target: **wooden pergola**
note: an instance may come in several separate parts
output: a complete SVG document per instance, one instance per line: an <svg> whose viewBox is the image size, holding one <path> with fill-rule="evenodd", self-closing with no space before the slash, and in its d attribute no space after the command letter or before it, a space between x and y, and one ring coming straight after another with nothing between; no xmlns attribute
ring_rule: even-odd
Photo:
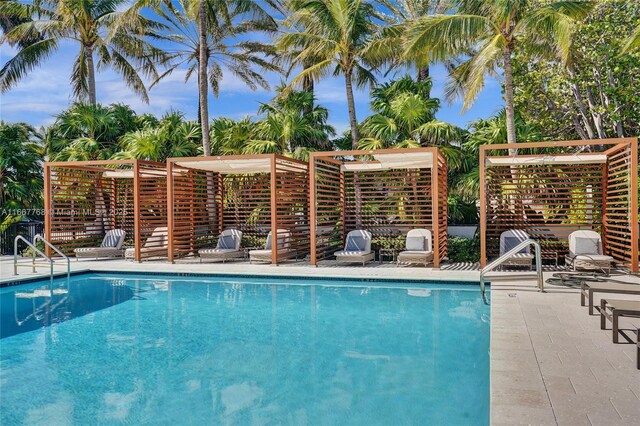
<svg viewBox="0 0 640 426"><path fill-rule="evenodd" d="M308 253L309 243L308 194L308 163L275 154L259 155L238 155L180 158L172 158L167 161L167 195L169 206L168 223L170 235L169 252L169 262L181 258L195 257L199 249L215 247L218 236L224 229L237 229L243 232L242 247L263 248L268 233L272 231L275 241L287 240L286 248L273 244L271 264L276 264L292 259L304 258Z"/></svg>
<svg viewBox="0 0 640 426"><path fill-rule="evenodd" d="M112 160L108 161L88 161L44 162L45 238L68 255L73 255L74 248L91 247L99 247L107 230L122 229L126 232L125 247L134 247L134 260L139 261L153 257L166 257L167 251L166 244L150 242L146 246L145 250L141 250L146 241L157 228L167 227L166 180L166 167L164 163L136 160Z"/></svg>
<svg viewBox="0 0 640 426"><path fill-rule="evenodd" d="M313 152L310 156L310 178L311 264L316 265L319 261L330 259L335 251L341 250L348 232L357 229L366 229L373 234L373 248L391 248L400 249L404 247L406 233L413 228L426 228L432 230L434 253L434 266L439 267L441 260L447 256L447 162L436 147L427 148L366 150L323 152Z"/></svg>
<svg viewBox="0 0 640 426"><path fill-rule="evenodd" d="M567 235L576 230L595 230L602 236L604 253L613 257L617 263L637 273L639 265L638 148L638 138L484 145L480 147L480 214L481 266L486 265L487 259L499 256L499 239L502 232L512 229L524 230L541 244L544 258L553 259L563 258L568 251ZM517 155L510 155L509 150L518 149Z"/></svg>

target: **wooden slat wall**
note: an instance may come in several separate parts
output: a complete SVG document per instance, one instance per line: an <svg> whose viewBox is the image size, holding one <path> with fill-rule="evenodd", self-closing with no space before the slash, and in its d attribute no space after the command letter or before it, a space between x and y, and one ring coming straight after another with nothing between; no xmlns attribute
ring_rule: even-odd
<svg viewBox="0 0 640 426"><path fill-rule="evenodd" d="M499 239L502 232L513 229L523 230L539 242L546 257L552 256L556 251L561 258L568 252L567 235L577 229L592 229L601 233L601 211L603 192L602 165L598 164L590 165L538 165L511 167L507 166L491 167L486 170L487 218L487 252L489 257L499 257Z"/></svg>
<svg viewBox="0 0 640 426"><path fill-rule="evenodd" d="M631 267L633 260L631 246L632 241L631 236L631 188L630 181L636 177L631 175L631 148L629 144L624 144L609 152L607 167L603 169L606 185L604 201L603 236L605 252L615 258L618 263Z"/></svg>
<svg viewBox="0 0 640 426"><path fill-rule="evenodd" d="M393 247L401 249L405 246L405 236L410 229L417 228L433 229L433 211L431 169L402 169L396 170L344 172L344 185L345 189L344 212L345 234L356 229L365 229L371 232L373 236L372 249ZM359 182L361 200L361 221L357 224L356 205L356 178Z"/></svg>
<svg viewBox="0 0 640 426"><path fill-rule="evenodd" d="M316 215L315 231L316 235L316 257L318 261L332 258L334 252L341 250L344 242L345 235L343 227L343 211L341 207L344 202L343 196L344 192L344 175L340 170L341 162L328 158L315 158L315 174L311 184L315 185L316 197L315 209Z"/></svg>
<svg viewBox="0 0 640 426"><path fill-rule="evenodd" d="M222 201L222 189L221 174L199 170L174 167L173 180L173 209L174 223L172 235L174 257L176 258L196 256L199 249L204 248L215 247L218 236L222 230L220 225Z"/></svg>
<svg viewBox="0 0 640 426"><path fill-rule="evenodd" d="M437 170L438 176L438 195L439 199L437 216L439 237L438 242L439 260L445 259L448 255L448 200L447 173L448 171L446 159L440 154L438 154L438 166ZM434 247L435 245L435 237L434 239Z"/></svg>
<svg viewBox="0 0 640 426"><path fill-rule="evenodd" d="M309 241L309 217L308 164L283 157L275 156L275 166L276 188L275 194L276 200L276 217L277 229L288 230L290 234L288 250L277 249L277 262L293 259L304 259L309 253L310 246Z"/></svg>
<svg viewBox="0 0 640 426"><path fill-rule="evenodd" d="M49 211L45 218L49 223L49 240L67 255L73 255L74 248L99 246L106 231L118 226L127 232L126 245L133 246L133 238L134 210L132 205L125 205L131 193L131 186L120 188L120 179L106 178L102 175L108 169L94 166L90 167L74 166L53 166L49 168L51 193Z"/></svg>
<svg viewBox="0 0 640 426"><path fill-rule="evenodd" d="M137 169L138 170L139 204L138 210L139 214L140 234L140 239L142 246L140 253L140 260L145 260L150 258L167 257L167 241L168 235L162 239L155 237L151 238L154 230L167 234L167 199L166 176L166 165L163 163L158 163L143 161L139 161Z"/></svg>

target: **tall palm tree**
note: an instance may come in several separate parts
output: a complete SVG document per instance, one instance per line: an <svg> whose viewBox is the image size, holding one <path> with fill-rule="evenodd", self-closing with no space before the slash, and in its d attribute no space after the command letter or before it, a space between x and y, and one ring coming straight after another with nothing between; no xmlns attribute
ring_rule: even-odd
<svg viewBox="0 0 640 426"><path fill-rule="evenodd" d="M163 52L148 41L149 37L156 37L161 25L138 14L127 13L127 0L93 0L89 1L67 0L32 0L26 3L11 0L0 2L0 13L5 17L25 20L14 26L0 38L0 43L18 43L22 48L0 69L0 90L7 91L36 67L40 65L56 51L62 41L70 40L78 43L80 48L73 65L71 82L75 98L93 105L97 103L95 69L111 68L123 77L125 83L147 103L148 97L143 78L157 78L156 62L163 60Z"/></svg>
<svg viewBox="0 0 640 426"><path fill-rule="evenodd" d="M260 72L280 70L277 66L265 59L264 54L270 53L271 48L264 44L246 40L246 36L257 31L274 32L277 28L276 23L270 15L255 2L244 0L177 0L172 2L163 2L156 7L156 12L169 29L164 36L169 45L164 46L171 64L166 71L155 79L154 84L181 67L187 66L186 81L195 73L198 77L200 121L202 127L203 149L205 155L211 155L208 109L208 92L210 87L214 96L218 96L220 83L226 69L254 90L259 86L268 89L270 85Z"/></svg>
<svg viewBox="0 0 640 426"><path fill-rule="evenodd" d="M277 45L281 51L295 50L299 52L293 63L305 67L291 82L290 87L299 85L309 77L317 81L331 73L335 76L342 74L344 76L352 142L352 148L357 148L359 133L353 93L353 85L359 86L375 83L375 78L370 67L375 59L367 46L370 38L377 28L374 20L379 18L379 14L371 3L364 0L291 0L288 7L294 12L286 18L284 25L292 31L284 34L277 40Z"/></svg>
<svg viewBox="0 0 640 426"><path fill-rule="evenodd" d="M430 66L428 57L417 57L409 58L405 57L402 47L403 36L406 25L410 22L428 15L441 14L451 10L455 2L452 0L378 0L389 12L386 20L388 23L382 30L380 34L377 38L378 48L386 50L387 61L389 61L392 68L398 67L403 64L411 63L415 68L417 81L421 81L427 79L430 75Z"/></svg>
<svg viewBox="0 0 640 426"><path fill-rule="evenodd" d="M458 0L455 14L440 14L417 19L409 27L405 35L405 52L408 57L442 60L458 55L466 55L462 63L451 72L452 79L446 91L449 98L465 93L463 109L470 107L483 87L486 74L496 75L499 67L503 70L507 127L507 139L509 143L516 143L513 76L511 63L514 50L522 43L527 43L541 54L552 54L564 62L568 59L572 36L576 27L576 20L586 16L593 4L587 1L562 1L551 3L540 3L533 0Z"/></svg>

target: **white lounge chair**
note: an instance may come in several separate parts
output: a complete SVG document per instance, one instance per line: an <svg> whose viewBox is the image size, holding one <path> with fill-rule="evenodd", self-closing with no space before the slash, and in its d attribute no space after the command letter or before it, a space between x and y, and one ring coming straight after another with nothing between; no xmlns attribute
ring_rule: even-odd
<svg viewBox="0 0 640 426"><path fill-rule="evenodd" d="M125 240L126 232L121 229L114 229L107 232L104 237L100 247L93 247L77 248L73 250L77 259L84 258L106 258L121 257L123 254L122 246Z"/></svg>
<svg viewBox="0 0 640 426"><path fill-rule="evenodd" d="M141 258L146 254L149 254L149 257L159 257L166 256L168 249L168 227L158 227L153 230L152 235L147 238L140 251ZM125 251L125 259L129 259L131 260L135 258L135 248L127 248Z"/></svg>
<svg viewBox="0 0 640 426"><path fill-rule="evenodd" d="M369 231L363 230L356 230L348 232L345 243L344 250L333 253L337 262L354 263L360 263L364 266L366 262L374 260L374 254L371 250L372 235Z"/></svg>
<svg viewBox="0 0 640 426"><path fill-rule="evenodd" d="M240 248L242 236L242 232L234 229L226 229L220 234L215 248L210 248L200 249L198 253L201 259L216 260L221 260L225 262L232 259L243 258L245 253Z"/></svg>
<svg viewBox="0 0 640 426"><path fill-rule="evenodd" d="M614 258L603 254L602 240L600 234L594 231L588 230L581 230L571 233L568 238L569 244L569 252L565 257L565 264L574 270L578 269L595 270L603 270L609 274Z"/></svg>
<svg viewBox="0 0 640 426"><path fill-rule="evenodd" d="M405 247L406 249L398 254L397 263L417 264L424 264L425 268L433 259L432 232L426 229L412 229L407 233Z"/></svg>
<svg viewBox="0 0 640 426"><path fill-rule="evenodd" d="M250 263L255 262L272 263L272 247L273 241L272 232L269 232L264 249L252 250L249 253ZM277 248L278 252L284 251L288 251L290 247L290 243L291 233L286 229L278 229L276 238L277 242Z"/></svg>
<svg viewBox="0 0 640 426"><path fill-rule="evenodd" d="M502 256L530 237L528 233L522 230L510 230L502 233L500 237L500 256ZM529 244L520 251L512 256L501 265L506 266L526 266L532 269L534 256L531 252Z"/></svg>

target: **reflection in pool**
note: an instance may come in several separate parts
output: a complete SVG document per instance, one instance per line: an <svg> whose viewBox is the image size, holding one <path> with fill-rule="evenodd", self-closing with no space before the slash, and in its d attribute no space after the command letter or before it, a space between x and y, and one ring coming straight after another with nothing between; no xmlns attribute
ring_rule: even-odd
<svg viewBox="0 0 640 426"><path fill-rule="evenodd" d="M57 281L52 284L25 286L5 289L0 295L0 339L72 319L127 301L133 297L133 290L121 280L103 280L92 282L92 285L85 285L83 281L69 280Z"/></svg>

